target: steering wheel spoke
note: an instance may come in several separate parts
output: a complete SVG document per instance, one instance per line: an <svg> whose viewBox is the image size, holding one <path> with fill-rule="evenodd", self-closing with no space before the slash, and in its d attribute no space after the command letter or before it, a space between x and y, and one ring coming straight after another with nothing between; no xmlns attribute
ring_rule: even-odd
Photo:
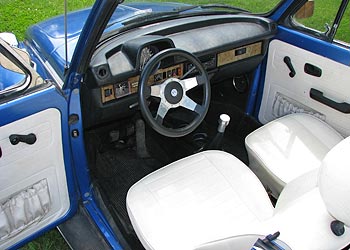
<svg viewBox="0 0 350 250"><path fill-rule="evenodd" d="M206 77L202 75L198 75L198 76L182 80L182 81L184 85L184 90L185 92L198 86L203 85L206 83Z"/></svg>
<svg viewBox="0 0 350 250"><path fill-rule="evenodd" d="M149 88L151 89L150 91L150 95L153 97L157 97L161 98L161 85L153 85Z"/></svg>
<svg viewBox="0 0 350 250"><path fill-rule="evenodd" d="M157 123L161 125L163 124L163 120L165 117L167 113L170 108L165 104L162 102L160 102L157 112L155 119Z"/></svg>
<svg viewBox="0 0 350 250"><path fill-rule="evenodd" d="M180 104L180 106L181 106L189 110L196 112L197 114L201 114L203 113L205 109L204 108L202 105L200 105L187 96L185 95L182 100Z"/></svg>
<svg viewBox="0 0 350 250"><path fill-rule="evenodd" d="M190 78L182 80L182 81L184 84L184 90L185 92L193 88L194 88L199 85L197 79L197 77L194 77Z"/></svg>

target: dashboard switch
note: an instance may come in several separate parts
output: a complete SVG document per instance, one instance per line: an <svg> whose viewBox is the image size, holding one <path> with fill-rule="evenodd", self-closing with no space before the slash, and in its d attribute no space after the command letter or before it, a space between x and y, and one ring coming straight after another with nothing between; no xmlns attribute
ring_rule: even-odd
<svg viewBox="0 0 350 250"><path fill-rule="evenodd" d="M104 96L107 97L111 96L113 93L112 89L105 89L104 92Z"/></svg>

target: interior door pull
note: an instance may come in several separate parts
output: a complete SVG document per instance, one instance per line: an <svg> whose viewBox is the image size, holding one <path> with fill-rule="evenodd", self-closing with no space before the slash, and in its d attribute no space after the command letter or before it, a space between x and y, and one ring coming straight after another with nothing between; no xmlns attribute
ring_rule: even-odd
<svg viewBox="0 0 350 250"><path fill-rule="evenodd" d="M35 143L37 139L35 134L31 133L27 135L25 135L13 134L9 136L10 143L13 145L17 145L20 141L21 142L31 145Z"/></svg>
<svg viewBox="0 0 350 250"><path fill-rule="evenodd" d="M284 62L287 66L290 71L289 75L292 79L296 74L296 72L292 64L290 57L286 56L285 56L283 60Z"/></svg>
<svg viewBox="0 0 350 250"><path fill-rule="evenodd" d="M339 103L332 100L324 96L322 92L316 89L312 88L311 87L310 93L310 97L313 99L326 105L343 113L349 114L350 112L350 104L345 102Z"/></svg>
<svg viewBox="0 0 350 250"><path fill-rule="evenodd" d="M304 66L304 72L307 74L317 77L321 77L322 73L322 69L314 65L307 63Z"/></svg>

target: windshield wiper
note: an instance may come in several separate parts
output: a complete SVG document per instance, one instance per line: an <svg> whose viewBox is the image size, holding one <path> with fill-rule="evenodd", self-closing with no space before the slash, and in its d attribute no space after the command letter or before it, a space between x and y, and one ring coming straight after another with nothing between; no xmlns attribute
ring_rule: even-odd
<svg viewBox="0 0 350 250"><path fill-rule="evenodd" d="M132 23L145 22L152 20L156 20L159 18L165 18L169 17L176 16L181 13L194 9L199 8L199 6L195 5L189 5L187 6L182 6L174 9L170 11L154 12L144 12L133 17L123 22L123 25L128 25Z"/></svg>
<svg viewBox="0 0 350 250"><path fill-rule="evenodd" d="M241 12L246 13L252 13L249 10L238 7L225 4L204 4L206 5L202 5L196 6L203 9L210 9L214 8L214 9L216 8L232 10Z"/></svg>
<svg viewBox="0 0 350 250"><path fill-rule="evenodd" d="M149 22L161 21L176 17L185 12L190 11L189 14L200 14L205 13L200 10L207 9L220 9L233 10L240 13L251 13L248 10L237 7L224 4L207 4L203 5L192 5L182 6L178 8L174 8L174 9L170 11L156 12L143 12L131 18L126 20L122 24L125 26L121 30L129 29L135 27L141 26ZM211 14L219 12L223 14L228 12L227 11L223 12L218 10L209 10ZM109 27L113 25L113 22L107 26ZM207 14L209 13L205 12Z"/></svg>

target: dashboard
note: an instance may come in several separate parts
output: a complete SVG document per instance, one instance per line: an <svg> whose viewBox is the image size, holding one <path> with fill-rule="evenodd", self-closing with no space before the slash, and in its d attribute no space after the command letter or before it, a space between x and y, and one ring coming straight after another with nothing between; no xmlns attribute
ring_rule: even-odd
<svg viewBox="0 0 350 250"><path fill-rule="evenodd" d="M137 92L138 88L138 84L140 76L137 76L128 78L126 81L115 83L117 84L111 84L101 87L101 97L102 103L105 103L119 99L125 96L131 95ZM150 85L157 84L164 81L169 78L173 77L180 78L183 76L183 69L184 65L182 64L173 66L162 69L158 69L150 78L148 84Z"/></svg>
<svg viewBox="0 0 350 250"><path fill-rule="evenodd" d="M201 16L189 17L166 21L127 31L120 34L107 34L101 42L93 55L82 92L83 104L83 112L93 112L94 115L84 115L86 126L93 126L97 123L108 121L129 115L137 109L137 95L139 78L146 64L154 55L163 50L171 48L179 48L194 54L199 58L213 81L218 81L253 71L266 55L269 40L276 32L276 24L269 19L247 15L213 15L211 16ZM171 77L182 78L193 66L183 58L169 58L157 66L148 83L150 85L160 83Z"/></svg>

